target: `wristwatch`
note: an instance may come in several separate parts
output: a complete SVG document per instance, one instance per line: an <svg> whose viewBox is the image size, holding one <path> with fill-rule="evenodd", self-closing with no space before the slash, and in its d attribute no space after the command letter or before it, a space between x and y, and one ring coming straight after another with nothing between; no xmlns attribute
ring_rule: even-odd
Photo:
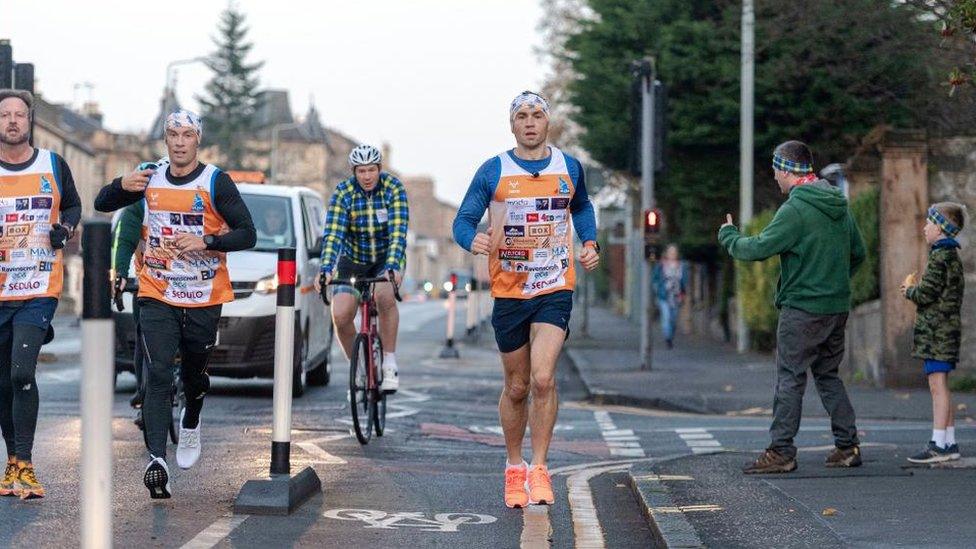
<svg viewBox="0 0 976 549"><path fill-rule="evenodd" d="M597 240L592 240L587 242L592 242L592 246L597 253L599 254L601 250L601 248ZM584 243L584 248L586 245L586 243Z"/></svg>
<svg viewBox="0 0 976 549"><path fill-rule="evenodd" d="M213 234L210 234L203 236L203 241L207 249L212 249L212 247L215 243L216 242L216 238Z"/></svg>

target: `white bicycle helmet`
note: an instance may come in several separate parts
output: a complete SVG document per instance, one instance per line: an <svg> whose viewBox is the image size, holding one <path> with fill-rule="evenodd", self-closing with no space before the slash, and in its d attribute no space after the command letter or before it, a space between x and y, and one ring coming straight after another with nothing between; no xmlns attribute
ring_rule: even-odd
<svg viewBox="0 0 976 549"><path fill-rule="evenodd" d="M356 147L349 153L349 163L352 168L360 166L375 164L379 165L382 161L382 154L378 149L370 145L363 144Z"/></svg>

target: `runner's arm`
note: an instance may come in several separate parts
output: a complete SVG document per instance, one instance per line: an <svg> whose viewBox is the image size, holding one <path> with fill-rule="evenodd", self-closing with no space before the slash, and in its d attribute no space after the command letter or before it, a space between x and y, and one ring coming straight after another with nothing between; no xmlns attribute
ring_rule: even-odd
<svg viewBox="0 0 976 549"><path fill-rule="evenodd" d="M142 202L138 202L124 209L118 221L116 228L113 246L113 265L116 275L128 278L130 262L142 238L142 225L143 209Z"/></svg>
<svg viewBox="0 0 976 549"><path fill-rule="evenodd" d="M229 232L222 235L214 235L214 243L206 249L223 252L230 252L251 249L256 244L256 232L251 215L236 185L228 174L220 171L214 183L215 208L230 228Z"/></svg>
<svg viewBox="0 0 976 549"><path fill-rule="evenodd" d="M585 173L580 162L573 158L574 169L570 169L571 178L575 174L574 182L575 192L570 204L570 208L576 233L582 243L597 240L597 230L594 210L587 193L585 182Z"/></svg>
<svg viewBox="0 0 976 549"><path fill-rule="evenodd" d="M96 211L103 212L111 212L123 208L140 200L144 197L144 192L140 191L130 192L123 189L121 183L123 177L118 177L101 189L95 200L94 205Z"/></svg>
<svg viewBox="0 0 976 549"><path fill-rule="evenodd" d="M332 195L327 209L323 239L324 243L321 258L321 271L332 274L341 247L341 243L345 240L347 227L349 223L348 209L344 199L345 195L340 184Z"/></svg>
<svg viewBox="0 0 976 549"><path fill-rule="evenodd" d="M59 166L61 195L59 220L62 225L68 225L73 229L77 227L82 215L82 204L70 169L65 160L59 155L55 155ZM70 230L72 236L74 231Z"/></svg>
<svg viewBox="0 0 976 549"><path fill-rule="evenodd" d="M460 206L453 222L453 233L455 241L464 249L470 251L472 243L477 233L477 228L487 209L494 191L492 181L498 179L490 177L492 172L496 174L500 172L500 162L497 158L493 158L483 164L476 173Z"/></svg>
<svg viewBox="0 0 976 549"><path fill-rule="evenodd" d="M386 270L404 271L407 232L408 228L409 214L408 202L405 189L401 183L393 187L393 196L388 208L388 229L390 240L390 245L387 253Z"/></svg>

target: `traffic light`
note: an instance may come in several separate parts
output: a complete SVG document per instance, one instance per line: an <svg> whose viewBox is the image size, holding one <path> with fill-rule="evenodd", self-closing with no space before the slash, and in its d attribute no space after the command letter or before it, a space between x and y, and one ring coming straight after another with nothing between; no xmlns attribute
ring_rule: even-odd
<svg viewBox="0 0 976 549"><path fill-rule="evenodd" d="M659 237L663 220L663 212L657 208L645 210L643 218L644 230L644 244L645 258L654 261L660 254L660 246Z"/></svg>
<svg viewBox="0 0 976 549"><path fill-rule="evenodd" d="M659 233L661 228L661 224L663 217L662 213L660 209L654 208L655 209L646 210L644 217L644 227L645 235L650 235Z"/></svg>

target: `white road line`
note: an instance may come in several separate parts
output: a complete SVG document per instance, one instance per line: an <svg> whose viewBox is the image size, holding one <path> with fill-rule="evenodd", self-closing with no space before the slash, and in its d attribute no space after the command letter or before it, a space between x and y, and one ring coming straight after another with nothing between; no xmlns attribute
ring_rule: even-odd
<svg viewBox="0 0 976 549"><path fill-rule="evenodd" d="M642 457L646 455L639 442L638 438L631 429L617 429L608 411L598 410L594 412L594 418L601 430L601 433L611 455L615 456Z"/></svg>
<svg viewBox="0 0 976 549"><path fill-rule="evenodd" d="M215 546L230 534L235 529L248 518L248 515L233 515L235 516L222 517L216 521L188 542L182 546L182 549L208 549Z"/></svg>
<svg viewBox="0 0 976 549"><path fill-rule="evenodd" d="M567 479L568 497L570 505L574 531L575 545L577 549L605 549L604 533L600 524L589 483L590 479L603 473L626 470L631 466L626 464L600 468L584 469L570 474Z"/></svg>
<svg viewBox="0 0 976 549"><path fill-rule="evenodd" d="M549 517L549 510L548 506L538 505L532 505L523 509L523 527L520 539L520 545L521 549L548 549L551 545L552 529Z"/></svg>
<svg viewBox="0 0 976 549"><path fill-rule="evenodd" d="M694 454L709 453L720 451L723 449L721 443L714 439L713 435L703 428L678 428L674 430Z"/></svg>

